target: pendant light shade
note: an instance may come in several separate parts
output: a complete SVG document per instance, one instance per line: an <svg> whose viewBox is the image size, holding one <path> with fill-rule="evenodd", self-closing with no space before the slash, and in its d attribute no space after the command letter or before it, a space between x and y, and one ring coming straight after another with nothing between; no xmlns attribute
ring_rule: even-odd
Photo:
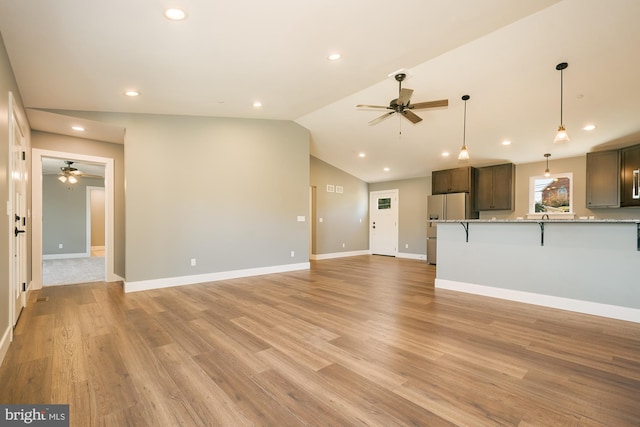
<svg viewBox="0 0 640 427"><path fill-rule="evenodd" d="M556 135L554 139L554 143L560 143L567 142L570 140L563 123L563 70L568 67L568 63L564 62L556 65L556 70L560 71L561 78L560 87L560 124Z"/></svg>
<svg viewBox="0 0 640 427"><path fill-rule="evenodd" d="M461 148L460 152L458 156L458 160L469 160L469 155L468 150L466 146L466 106L467 102L470 98L470 96L469 95L465 95L461 98L464 102L464 110L463 133L463 144Z"/></svg>
<svg viewBox="0 0 640 427"><path fill-rule="evenodd" d="M552 155L549 153L544 154L544 156L546 159L546 167L544 171L544 175L545 177L549 177L551 175L549 167L549 157Z"/></svg>

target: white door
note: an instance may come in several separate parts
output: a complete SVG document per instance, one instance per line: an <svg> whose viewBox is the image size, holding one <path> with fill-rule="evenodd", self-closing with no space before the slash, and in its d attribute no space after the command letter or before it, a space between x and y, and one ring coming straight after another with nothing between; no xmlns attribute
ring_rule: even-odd
<svg viewBox="0 0 640 427"><path fill-rule="evenodd" d="M11 248L11 256L10 275L12 298L12 325L15 326L22 310L26 305L27 265L27 208L26 201L27 195L26 191L27 187L26 146L24 134L16 117L15 106L11 97L10 102L11 107L10 148L11 152L10 169L11 216L9 220L12 239Z"/></svg>
<svg viewBox="0 0 640 427"><path fill-rule="evenodd" d="M370 192L370 249L372 254L396 256L397 252L398 232L398 190L391 190Z"/></svg>

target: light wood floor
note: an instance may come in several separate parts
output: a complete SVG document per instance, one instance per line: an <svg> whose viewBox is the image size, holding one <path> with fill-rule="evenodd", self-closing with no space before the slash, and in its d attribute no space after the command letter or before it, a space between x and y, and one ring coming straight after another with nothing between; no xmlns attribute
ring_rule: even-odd
<svg viewBox="0 0 640 427"><path fill-rule="evenodd" d="M435 269L422 261L370 256L312 262L312 270L125 294L118 282L51 287L32 294L16 330L15 339L0 370L0 403L69 403L72 426L300 426L401 426L640 426L640 325L441 290L433 290Z"/></svg>

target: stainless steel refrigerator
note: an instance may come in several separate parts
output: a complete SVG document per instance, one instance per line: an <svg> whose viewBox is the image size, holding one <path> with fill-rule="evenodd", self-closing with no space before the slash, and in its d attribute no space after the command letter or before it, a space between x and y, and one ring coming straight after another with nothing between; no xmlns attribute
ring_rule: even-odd
<svg viewBox="0 0 640 427"><path fill-rule="evenodd" d="M478 213L473 211L469 193L453 193L449 194L435 195L428 196L427 203L428 220L448 220L469 219L478 218ZM430 264L436 264L437 254L437 223L428 222L427 227L427 262Z"/></svg>

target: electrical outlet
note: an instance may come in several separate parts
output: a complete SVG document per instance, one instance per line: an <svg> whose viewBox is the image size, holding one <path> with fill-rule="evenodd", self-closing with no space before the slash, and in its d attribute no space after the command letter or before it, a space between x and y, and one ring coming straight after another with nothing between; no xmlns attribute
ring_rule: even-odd
<svg viewBox="0 0 640 427"><path fill-rule="evenodd" d="M294 257L295 255L295 251L292 250L291 253L291 257Z"/></svg>
<svg viewBox="0 0 640 427"><path fill-rule="evenodd" d="M62 249L63 248L63 244L61 243L58 245L59 249Z"/></svg>
<svg viewBox="0 0 640 427"><path fill-rule="evenodd" d="M405 244L405 248L408 249L409 247L409 245L407 244Z"/></svg>
<svg viewBox="0 0 640 427"><path fill-rule="evenodd" d="M193 257L190 261L191 266L196 266L196 259L194 258Z"/></svg>
<svg viewBox="0 0 640 427"><path fill-rule="evenodd" d="M346 244L344 243L342 243L342 247L345 248L346 246Z"/></svg>

